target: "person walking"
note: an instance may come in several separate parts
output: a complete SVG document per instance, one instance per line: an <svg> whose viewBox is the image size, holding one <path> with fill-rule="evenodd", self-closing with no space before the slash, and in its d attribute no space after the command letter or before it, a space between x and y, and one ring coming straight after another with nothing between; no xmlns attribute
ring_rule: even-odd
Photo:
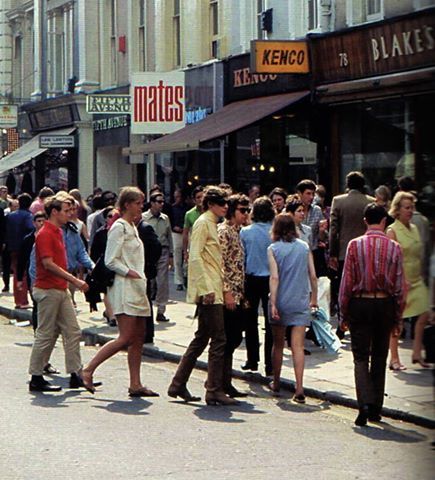
<svg viewBox="0 0 435 480"><path fill-rule="evenodd" d="M339 289L347 246L350 240L364 234L366 227L363 218L363 213L366 205L375 201L375 198L369 196L364 193L365 179L363 174L358 171L353 171L346 175L346 186L349 192L334 197L332 201L330 221L329 240L330 255L329 262L329 266L336 274L331 283L331 293L334 298L338 298ZM344 336L344 333L338 326L336 334L341 340ZM340 323L340 312L338 309L338 317Z"/></svg>
<svg viewBox="0 0 435 480"><path fill-rule="evenodd" d="M80 349L81 330L78 324L68 287L68 282L72 283L81 291L85 293L88 289L88 284L67 272L67 256L61 227L68 222L73 200L65 191L58 194L47 199L44 208L48 218L38 233L35 239L36 267L36 278L33 290L33 296L38 305L38 325L30 359L29 371L31 378L29 385L29 391L48 392L58 391L62 388L51 384L43 378L43 371L52 348L53 342L60 330L62 335L65 353L66 372L71 375L70 384L84 387L90 391L94 390L94 385L84 385L82 379L82 367Z"/></svg>
<svg viewBox="0 0 435 480"><path fill-rule="evenodd" d="M208 369L205 400L208 405L232 405L238 403L223 392L222 386L223 366L226 340L225 333L223 310L223 301L222 254L217 229L217 222L226 215L228 207L225 191L216 186L209 186L204 190L203 207L204 212L194 224L191 238L188 269L188 280L187 301L198 305L198 328L193 339L188 347L179 364L168 390L168 396L175 398L179 397L186 401L199 401L199 397L192 396L187 388L187 383L198 358L202 353L210 341L208 356Z"/></svg>
<svg viewBox="0 0 435 480"><path fill-rule="evenodd" d="M246 397L248 394L238 391L232 384L232 368L234 351L238 348L243 339L245 298L244 297L245 270L244 261L244 252L240 237L240 230L242 225L246 224L250 213L249 198L242 194L233 194L228 199L228 208L225 221L218 225L218 234L222 252L223 287L224 293L224 318L226 341L223 371L223 391L232 398L239 397Z"/></svg>
<svg viewBox="0 0 435 480"><path fill-rule="evenodd" d="M143 220L153 227L158 237L161 247L161 254L157 266L156 287L156 293L155 302L157 306L156 322L167 322L170 320L165 316L166 306L169 300L169 269L173 263L173 256L174 250L172 236L172 230L170 221L168 215L161 212L164 204L164 197L162 193L158 191L151 195L150 200L150 208L142 214Z"/></svg>
<svg viewBox="0 0 435 480"><path fill-rule="evenodd" d="M365 426L368 421L380 421L384 397L386 364L388 353L389 338L392 331L395 336L399 335L401 317L404 303L405 284L403 274L403 259L401 249L397 242L390 240L384 232L387 218L387 213L383 207L372 202L364 209L364 219L368 229L365 234L350 241L347 248L339 297L342 319L341 328L350 328L351 344L354 361L355 382L359 413L355 421L356 426Z"/></svg>
<svg viewBox="0 0 435 480"><path fill-rule="evenodd" d="M269 266L267 258L267 249L271 242L270 231L275 214L272 203L268 197L264 196L256 199L253 204L252 217L252 224L241 229L240 236L245 254L245 269L246 277L245 294L249 307L246 311L245 332L245 338L247 354L247 361L241 368L245 370L258 371L259 353L260 345L258 329L258 308L261 301L265 322L264 358L266 375L272 375L272 333L268 318L269 274Z"/></svg>
<svg viewBox="0 0 435 480"><path fill-rule="evenodd" d="M144 194L136 187L128 186L121 189L118 201L118 208L122 217L115 221L108 233L107 242L104 261L107 267L115 272L114 284L107 289L108 298L117 320L119 332L118 337L104 345L82 370L83 381L87 388L95 390L93 386L93 374L99 365L123 349L127 347L130 382L128 393L130 397L155 397L160 395L150 389L142 385L140 373L143 343L145 335L146 317L150 316L150 308L147 298L147 286L144 271L145 265L144 248L137 231L135 223L141 216L144 199Z"/></svg>
<svg viewBox="0 0 435 480"><path fill-rule="evenodd" d="M186 205L183 193L179 188L174 193L174 203L172 204L171 215L172 239L173 244L174 282L176 286L176 290L180 291L184 290L183 261L183 231L185 215L188 209L187 205Z"/></svg>
<svg viewBox="0 0 435 480"><path fill-rule="evenodd" d="M195 205L191 209L187 211L184 218L183 233L183 258L186 265L188 262L188 255L190 239L191 232L194 224L203 212L203 206L204 187L200 185L193 189L192 194L192 198Z"/></svg>
<svg viewBox="0 0 435 480"><path fill-rule="evenodd" d="M275 393L279 392L286 328L291 326L291 348L295 374L296 386L293 400L298 403L305 403L305 397L303 387L304 357L304 348L305 330L311 323L311 308L317 308L317 279L312 255L308 244L297 237L296 225L292 215L287 213L276 216L272 228L272 243L267 249L270 273L270 306L269 321L272 327L273 341L272 357L273 361L273 380L268 387Z"/></svg>
<svg viewBox="0 0 435 480"><path fill-rule="evenodd" d="M429 320L430 309L429 304L429 293L422 276L422 252L423 246L417 226L412 223L415 204L415 198L413 194L406 192L400 191L394 196L389 214L396 220L387 230L387 234L392 240L396 240L402 248L403 252L405 278L408 285L408 290L406 296L406 304L403 314L403 318L418 317L415 325L412 358L412 363L427 368L431 366L423 360L421 351L423 346L423 335L424 329ZM390 343L391 356L390 363L390 369L394 371L400 371L406 368L400 361L398 350L398 336L392 336Z"/></svg>

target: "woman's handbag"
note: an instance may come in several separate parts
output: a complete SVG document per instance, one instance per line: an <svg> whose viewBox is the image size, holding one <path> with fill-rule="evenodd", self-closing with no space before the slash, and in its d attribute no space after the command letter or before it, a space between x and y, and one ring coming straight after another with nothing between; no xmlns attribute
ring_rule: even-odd
<svg viewBox="0 0 435 480"><path fill-rule="evenodd" d="M111 270L105 265L104 258L104 254L99 257L96 263L94 268L92 271L91 276L95 282L95 286L99 289L100 292L105 293L108 287L110 287L113 285L115 277L115 272Z"/></svg>

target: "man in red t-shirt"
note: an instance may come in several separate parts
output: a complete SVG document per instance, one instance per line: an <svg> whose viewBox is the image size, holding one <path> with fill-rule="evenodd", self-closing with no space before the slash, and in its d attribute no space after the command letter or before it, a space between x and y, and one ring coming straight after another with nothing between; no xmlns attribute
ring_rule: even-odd
<svg viewBox="0 0 435 480"><path fill-rule="evenodd" d="M60 391L61 387L52 385L43 378L43 370L59 331L62 333L65 353L65 360L67 373L71 374L70 385L84 386L80 375L82 365L80 351L81 330L78 324L68 287L68 281L85 293L88 289L88 284L67 272L67 257L61 227L68 222L74 199L65 192L60 192L46 200L45 209L48 219L37 235L35 241L36 263L36 278L33 290L33 296L38 305L38 326L31 355L29 371L32 377L29 386L29 391Z"/></svg>

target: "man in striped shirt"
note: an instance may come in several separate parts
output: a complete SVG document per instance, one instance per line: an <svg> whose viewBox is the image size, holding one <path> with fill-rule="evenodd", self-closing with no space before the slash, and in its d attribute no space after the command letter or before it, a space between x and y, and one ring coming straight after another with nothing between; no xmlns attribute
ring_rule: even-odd
<svg viewBox="0 0 435 480"><path fill-rule="evenodd" d="M365 427L367 420L379 422L384 396L386 363L391 331L398 336L400 322L405 300L405 287L402 252L398 243L389 239L384 233L387 214L383 208L371 202L364 210L364 219L368 228L365 234L350 241L347 249L339 295L339 301L342 314L342 329L349 327L354 361L356 390L359 409L359 414L354 424Z"/></svg>

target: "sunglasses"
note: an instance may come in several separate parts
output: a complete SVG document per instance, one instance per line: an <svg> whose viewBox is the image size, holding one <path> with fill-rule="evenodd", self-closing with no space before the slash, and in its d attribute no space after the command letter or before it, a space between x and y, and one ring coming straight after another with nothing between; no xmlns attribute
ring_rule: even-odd
<svg viewBox="0 0 435 480"><path fill-rule="evenodd" d="M217 205L222 207L228 204L227 200L223 199L216 199L218 200L214 200L213 203L215 203Z"/></svg>
<svg viewBox="0 0 435 480"><path fill-rule="evenodd" d="M114 217L114 215L113 214L109 214L108 216L107 214L107 218L109 218L109 219Z"/></svg>
<svg viewBox="0 0 435 480"><path fill-rule="evenodd" d="M163 204L164 202L164 200L157 200L153 202L156 203Z"/></svg>
<svg viewBox="0 0 435 480"><path fill-rule="evenodd" d="M247 213L249 214L251 210L251 208L247 207L241 207L236 209L241 212L243 214L247 214Z"/></svg>

